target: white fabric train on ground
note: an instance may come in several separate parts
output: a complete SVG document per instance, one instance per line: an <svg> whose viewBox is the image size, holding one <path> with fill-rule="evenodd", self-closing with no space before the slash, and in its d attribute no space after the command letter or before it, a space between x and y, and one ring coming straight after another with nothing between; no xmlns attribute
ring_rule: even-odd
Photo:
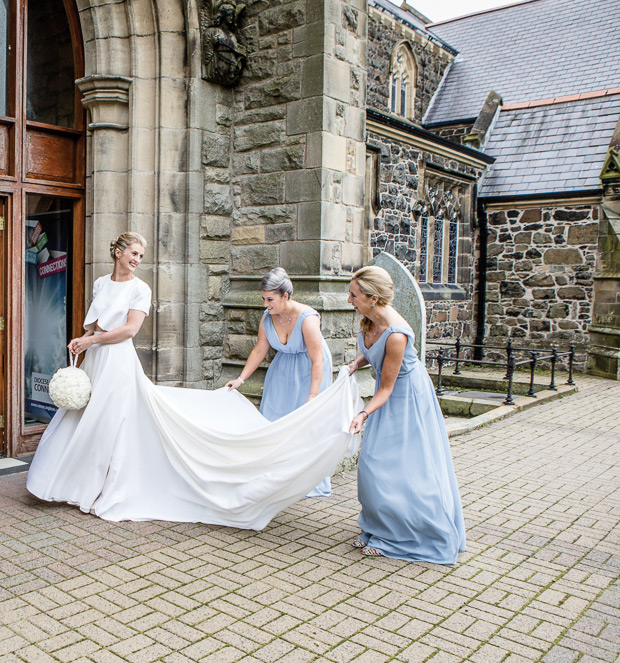
<svg viewBox="0 0 620 663"><path fill-rule="evenodd" d="M333 385L297 410L273 423L264 418L250 401L237 392L224 389L212 391L156 386L145 376L130 339L118 344L91 346L82 365L92 380L93 390L89 404L82 412L59 411L45 431L30 470L27 486L31 493L44 500L68 502L107 520L165 520L183 522L197 522L260 530L280 511L303 497L325 476L332 474L342 457L356 452L360 438L347 432L352 416L362 408L355 377L344 367Z"/></svg>

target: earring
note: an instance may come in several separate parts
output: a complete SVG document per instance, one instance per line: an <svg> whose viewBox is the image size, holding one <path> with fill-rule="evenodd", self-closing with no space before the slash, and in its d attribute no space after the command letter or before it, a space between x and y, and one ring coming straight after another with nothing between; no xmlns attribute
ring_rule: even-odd
<svg viewBox="0 0 620 663"><path fill-rule="evenodd" d="M374 307L375 306L375 302L371 302L371 306Z"/></svg>

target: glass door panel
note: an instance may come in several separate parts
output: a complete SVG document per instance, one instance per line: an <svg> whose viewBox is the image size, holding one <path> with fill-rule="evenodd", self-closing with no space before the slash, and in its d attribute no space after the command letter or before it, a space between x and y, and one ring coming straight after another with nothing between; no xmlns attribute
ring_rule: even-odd
<svg viewBox="0 0 620 663"><path fill-rule="evenodd" d="M6 454L4 433L5 421L4 417L5 413L5 381L6 375L5 334L5 313L4 290L4 238L5 234L4 230L7 222L7 201L6 197L0 196L0 424L0 453Z"/></svg>
<svg viewBox="0 0 620 663"><path fill-rule="evenodd" d="M0 116L9 116L8 105L9 58L9 50L10 46L9 41L9 0L0 0Z"/></svg>
<svg viewBox="0 0 620 663"><path fill-rule="evenodd" d="M71 292L70 255L73 230L73 203L66 199L35 194L26 194L25 242L25 305L24 374L25 386L24 421L25 426L49 422L56 410L48 394L49 381L55 370L67 364L68 332L71 328L70 313Z"/></svg>
<svg viewBox="0 0 620 663"><path fill-rule="evenodd" d="M27 120L67 128L75 128L75 83L76 76L71 34L65 9L62 0L38 0L29 7L27 25L27 97L26 110Z"/></svg>

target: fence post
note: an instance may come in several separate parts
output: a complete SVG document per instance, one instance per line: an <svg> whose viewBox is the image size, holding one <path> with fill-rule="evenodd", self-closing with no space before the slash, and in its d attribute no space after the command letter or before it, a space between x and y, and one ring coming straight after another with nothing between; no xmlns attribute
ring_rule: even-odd
<svg viewBox="0 0 620 663"><path fill-rule="evenodd" d="M555 383L555 373L557 360L558 356L557 349L555 343L552 348L551 367L551 380L548 389L557 391L557 387Z"/></svg>
<svg viewBox="0 0 620 663"><path fill-rule="evenodd" d="M459 367L459 359L461 348L461 341L460 336L456 338L455 348L456 356L455 369L453 374L456 375L460 375L461 373Z"/></svg>
<svg viewBox="0 0 620 663"><path fill-rule="evenodd" d="M575 385L575 382L573 378L574 358L575 352L575 348L574 343L570 343L569 362L569 375L568 379L567 384L571 385Z"/></svg>
<svg viewBox="0 0 620 663"><path fill-rule="evenodd" d="M442 374L443 362L444 364L443 348L440 348L437 355L438 373L436 392L436 395L439 396L443 395L444 391L441 385Z"/></svg>
<svg viewBox="0 0 620 663"><path fill-rule="evenodd" d="M515 405L514 401L512 397L513 379L514 372L515 368L515 361L512 355L508 363L507 380L508 378L508 390L506 398L503 402L504 405Z"/></svg>
<svg viewBox="0 0 620 663"><path fill-rule="evenodd" d="M506 361L507 370L504 379L509 379L509 370L510 362L512 358L513 354L512 342L509 338L506 348L506 354L507 352Z"/></svg>
<svg viewBox="0 0 620 663"><path fill-rule="evenodd" d="M537 398L534 390L534 386L535 372L537 360L537 354L534 350L531 352L530 373L530 380L529 389L526 395L529 397Z"/></svg>

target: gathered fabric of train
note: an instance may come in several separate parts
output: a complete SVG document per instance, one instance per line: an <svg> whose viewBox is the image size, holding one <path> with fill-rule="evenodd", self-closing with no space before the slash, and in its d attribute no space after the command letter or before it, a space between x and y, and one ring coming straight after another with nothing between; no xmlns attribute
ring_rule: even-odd
<svg viewBox="0 0 620 663"><path fill-rule="evenodd" d="M94 344L87 352L81 367L88 373L94 386L89 404L81 411L59 411L46 430L29 471L27 489L41 500L66 502L106 520L161 520L181 522L197 522L258 530L263 529L277 513L299 500L334 471L342 458L359 450L359 437L347 432L353 416L363 408L356 380L344 366L334 383L314 399L278 421L267 421L250 401L236 391L221 389L210 391L154 385L144 374L131 339L117 344Z"/></svg>

